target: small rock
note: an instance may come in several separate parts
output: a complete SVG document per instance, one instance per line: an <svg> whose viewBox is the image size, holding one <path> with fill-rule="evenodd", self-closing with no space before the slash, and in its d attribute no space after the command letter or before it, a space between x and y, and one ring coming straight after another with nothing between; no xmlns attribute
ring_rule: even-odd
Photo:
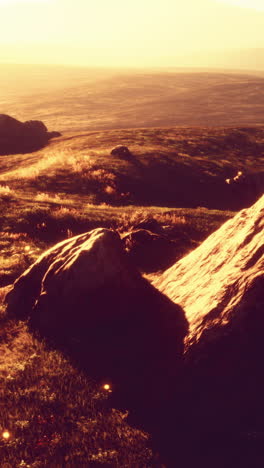
<svg viewBox="0 0 264 468"><path fill-rule="evenodd" d="M130 159L132 155L130 151L127 147L122 145L118 145L111 151L111 155L117 156L122 159Z"/></svg>

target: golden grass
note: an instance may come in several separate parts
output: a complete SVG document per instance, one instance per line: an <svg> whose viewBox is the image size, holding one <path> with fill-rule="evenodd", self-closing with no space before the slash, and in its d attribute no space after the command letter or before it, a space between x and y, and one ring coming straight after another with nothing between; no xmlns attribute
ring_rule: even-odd
<svg viewBox="0 0 264 468"><path fill-rule="evenodd" d="M18 372L23 371L30 362L35 356L34 349L34 338L29 334L25 325L23 322L11 322L6 326L5 333L5 342L0 344L0 381L6 379L13 380Z"/></svg>
<svg viewBox="0 0 264 468"><path fill-rule="evenodd" d="M45 201L52 203L67 204L66 199L75 198L94 204L106 203L114 205L141 205L180 206L184 204L191 206L202 204L224 208L231 206L234 210L239 201L230 200L228 191L222 198L217 195L217 189L213 190L239 171L245 173L263 171L264 130L259 127L253 135L247 128L242 132L237 129L181 128L149 128L89 132L79 135L67 135L53 141L45 148L31 155L14 155L9 158L0 156L0 183L13 191L13 195L19 198L22 189L38 202ZM124 160L110 154L113 147L119 144L127 145L133 154L131 160ZM249 144L254 146L244 146L244 139ZM211 190L211 196L206 195ZM4 195L10 198L10 193Z"/></svg>
<svg viewBox="0 0 264 468"><path fill-rule="evenodd" d="M14 281L23 271L27 269L30 264L35 261L42 251L43 247L39 244L28 237L27 233L18 233L0 232L0 273L0 287Z"/></svg>
<svg viewBox="0 0 264 468"><path fill-rule="evenodd" d="M16 198L16 194L14 190L12 189L7 185L0 185L0 200L3 201L10 201Z"/></svg>
<svg viewBox="0 0 264 468"><path fill-rule="evenodd" d="M34 198L37 202L46 202L60 204L71 204L72 202L73 201L68 199L70 198L67 198L55 193L50 193L40 192L42 193L38 193Z"/></svg>
<svg viewBox="0 0 264 468"><path fill-rule="evenodd" d="M70 171L75 172L81 172L85 167L89 167L90 161L90 157L85 155L81 156L77 154L75 155L71 149L63 148L63 150L60 149L56 150L49 148L38 152L39 156L39 160L37 160L30 165L31 166L23 167L23 166L16 169L11 169L10 171L6 171L5 174L0 175L0 180L4 180L7 179L11 181L13 180L22 179L34 180L40 175L54 169L54 167L61 168L66 168Z"/></svg>
<svg viewBox="0 0 264 468"><path fill-rule="evenodd" d="M224 165L238 164L237 152L245 153L239 162L239 166L250 167L254 166L255 170L259 170L264 165L258 155L245 148L241 140L241 148L232 146L232 141L228 142L228 135L234 133L236 129L211 129L210 128L179 128L114 130L91 132L83 134L62 137L45 148L35 153L35 156L21 155L15 157L16 169L10 164L5 173L0 175L0 180L12 180L18 178L34 178L55 166L59 168L67 167L70 171L79 173L90 169L95 164L102 164L102 169L109 170L113 168L132 168L124 161L110 155L111 149L118 144L129 146L130 150L140 158L153 158L153 152L157 152L156 157L166 153L175 161L183 159L187 162L197 161L202 165L209 160L217 162L220 168ZM259 127L259 134L254 137L257 144L262 144L264 140L263 131ZM26 168L24 162L29 158L29 163ZM226 146L222 146L225 141Z"/></svg>
<svg viewBox="0 0 264 468"><path fill-rule="evenodd" d="M186 219L184 215L177 212L169 211L169 209L163 209L165 208L159 210L152 207L152 209L143 207L135 207L134 210L120 210L119 221L119 230L122 232L130 229L141 222L149 219L153 219L157 221L161 226L168 224L171 226L178 226L186 224Z"/></svg>

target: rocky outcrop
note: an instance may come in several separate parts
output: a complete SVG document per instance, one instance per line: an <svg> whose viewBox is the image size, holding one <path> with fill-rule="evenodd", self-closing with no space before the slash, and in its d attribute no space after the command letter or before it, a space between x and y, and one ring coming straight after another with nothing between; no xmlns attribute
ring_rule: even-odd
<svg viewBox="0 0 264 468"><path fill-rule="evenodd" d="M0 155L31 152L42 148L52 138L56 136L60 136L59 132L49 132L43 122L31 120L23 123L12 117L4 114L0 114Z"/></svg>
<svg viewBox="0 0 264 468"><path fill-rule="evenodd" d="M64 348L88 370L89 374L99 377L109 377L125 389L126 396L144 401L144 408L152 400L159 399L169 386L168 382L172 379L180 365L183 349L183 339L187 331L187 323L182 310L152 286L131 266L123 249L121 239L116 232L104 228L95 230L69 239L56 245L39 258L16 282L6 298L8 313L20 318L29 318L32 327Z"/></svg>
<svg viewBox="0 0 264 468"><path fill-rule="evenodd" d="M244 307L244 301L254 284L264 278L264 198L263 196L254 206L240 212L209 237L203 244L164 273L154 284L160 290L172 300L180 304L184 307L190 326L190 331L188 339L188 348L195 343L211 339L210 335L215 333L216 328L224 329L234 323L235 317L240 317L241 321L245 317L238 312Z"/></svg>
<svg viewBox="0 0 264 468"><path fill-rule="evenodd" d="M260 435L264 433L264 369L263 364L264 350L264 195L255 205L240 212L209 237L203 244L164 273L154 284L161 291L184 308L190 327L190 331L185 343L185 359L184 370L175 393L182 406L177 406L173 419L177 418L183 451L187 451L188 444L193 445L192 461L185 466L193 466L194 459L202 452L208 464L204 463L200 466L215 466L216 454L220 453L219 466L257 466L255 456L261 444ZM239 454L235 452L239 445ZM231 464L229 457L234 457Z"/></svg>

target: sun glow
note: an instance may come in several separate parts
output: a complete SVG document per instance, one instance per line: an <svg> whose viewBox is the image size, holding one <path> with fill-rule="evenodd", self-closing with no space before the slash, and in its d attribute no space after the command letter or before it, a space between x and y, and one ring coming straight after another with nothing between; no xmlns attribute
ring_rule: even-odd
<svg viewBox="0 0 264 468"><path fill-rule="evenodd" d="M186 60L192 67L199 66L215 66L215 60L208 59L209 52L235 50L263 47L264 39L263 18L259 11L264 11L263 0L187 0L183 2L172 0L137 0L128 3L123 0L101 0L97 2L85 0L0 0L0 12L1 24L0 33L1 63L45 64L63 64L91 66L123 66L186 66ZM196 58L196 54L204 54L205 59Z"/></svg>
<svg viewBox="0 0 264 468"><path fill-rule="evenodd" d="M10 435L9 431L5 430L2 434L2 437L6 440L8 440L9 439L11 435Z"/></svg>
<svg viewBox="0 0 264 468"><path fill-rule="evenodd" d="M55 0L0 0L0 5L8 5L21 3L46 3L54 1Z"/></svg>
<svg viewBox="0 0 264 468"><path fill-rule="evenodd" d="M220 2L236 6L241 7L259 10L260 11L264 11L264 4L263 0L217 0Z"/></svg>

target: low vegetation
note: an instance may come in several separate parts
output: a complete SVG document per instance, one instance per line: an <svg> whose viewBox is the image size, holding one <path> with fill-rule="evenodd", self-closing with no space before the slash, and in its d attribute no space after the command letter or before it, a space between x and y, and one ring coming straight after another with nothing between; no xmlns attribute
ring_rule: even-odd
<svg viewBox="0 0 264 468"><path fill-rule="evenodd" d="M187 128L114 130L105 132L90 132L83 135L61 137L46 148L30 155L0 156L0 184L12 191L21 191L39 201L43 193L58 199L70 197L77 202L81 200L85 203L96 204L106 203L114 206L135 205L139 206L194 207L205 206L209 208L239 210L245 203L252 204L260 191L259 182L252 181L251 186L228 185L227 181L235 178L238 172L249 177L263 178L264 132L262 127L252 128L229 129ZM128 146L131 152L131 158L125 159L110 154L113 147L119 144ZM11 191L2 195L6 197L13 195Z"/></svg>
<svg viewBox="0 0 264 468"><path fill-rule="evenodd" d="M5 202L1 209L2 218L0 224L1 239L0 244L2 248L0 254L0 285L7 285L26 269L43 251L60 240L100 227L115 229L121 234L130 231L143 220L154 219L162 226L166 226L166 230L170 239L178 238L179 234L186 235L192 241L194 246L197 245L226 220L233 216L234 212L215 210L209 210L205 208L191 209L182 208L172 209L161 207L114 207L106 204L96 205L77 203L69 197L64 199L50 194L42 194L39 200L33 201L28 198L20 198L20 194L16 191L16 201Z"/></svg>

